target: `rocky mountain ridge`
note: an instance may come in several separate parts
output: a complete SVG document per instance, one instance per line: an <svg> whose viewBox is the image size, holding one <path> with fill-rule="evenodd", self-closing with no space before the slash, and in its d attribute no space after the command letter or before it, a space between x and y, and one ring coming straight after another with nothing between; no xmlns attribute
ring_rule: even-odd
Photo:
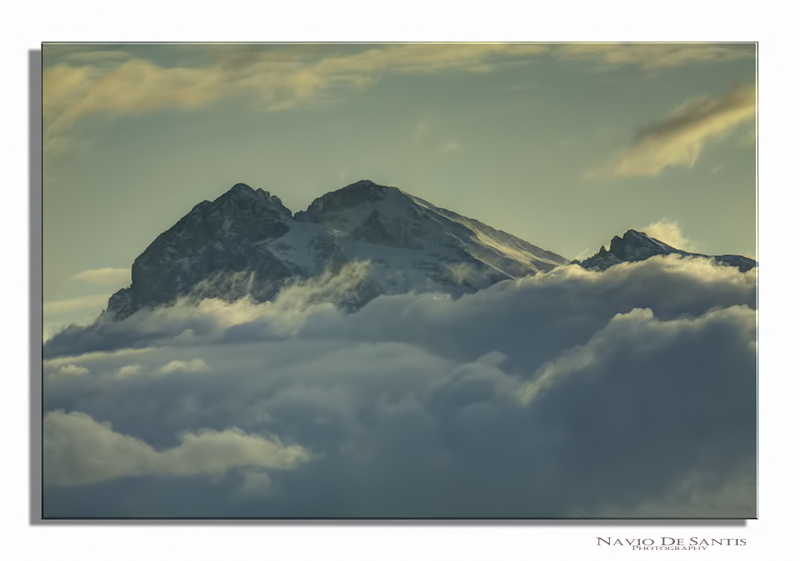
<svg viewBox="0 0 800 561"><path fill-rule="evenodd" d="M140 309L168 304L180 296L197 298L214 297L232 301L249 294L256 301L272 300L285 285L330 271L336 271L348 263L370 262L369 273L342 303L356 308L379 294L396 294L412 291L438 291L456 295L473 292L497 282L549 270L569 262L565 258L482 223L441 208L397 189L363 180L317 198L306 210L293 215L276 195L238 183L214 201L202 201L171 228L157 237L132 264L132 284L111 296L106 312L121 320Z"/></svg>
<svg viewBox="0 0 800 561"><path fill-rule="evenodd" d="M758 265L755 261L747 257L736 255L724 255L714 256L688 252L671 246L644 233L631 229L626 232L622 237L616 236L612 239L608 251L604 246L593 256L581 261L572 261L588 269L597 270L605 270L620 263L642 261L658 255L678 254L684 257L696 257L713 259L717 264L738 267L742 273Z"/></svg>
<svg viewBox="0 0 800 561"><path fill-rule="evenodd" d="M363 180L316 198L306 210L293 214L276 195L239 183L213 201L202 201L168 230L158 236L132 264L132 285L113 294L103 315L122 320L140 309L167 305L179 298L217 298L233 302L247 295L258 302L273 300L284 287L327 273L335 274L349 264L368 264L353 285L332 300L338 305L355 310L376 296L410 292L440 292L458 296L485 288L500 281L538 274L571 263L565 258L482 223L434 205L398 189ZM622 237L614 236L607 251L604 245L592 258L571 262L588 269L604 270L620 263L640 261L660 255L709 258L722 265L734 266L743 272L757 265L752 259L735 255L709 256L680 250L636 230L628 230Z"/></svg>

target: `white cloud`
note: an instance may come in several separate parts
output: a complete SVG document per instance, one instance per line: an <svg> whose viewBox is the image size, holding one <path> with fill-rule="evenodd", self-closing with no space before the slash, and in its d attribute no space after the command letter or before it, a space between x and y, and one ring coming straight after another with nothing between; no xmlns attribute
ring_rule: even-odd
<svg viewBox="0 0 800 561"><path fill-rule="evenodd" d="M89 370L87 368L79 366L72 364L68 364L60 367L57 371L61 374L70 375L84 375L89 373Z"/></svg>
<svg viewBox="0 0 800 561"><path fill-rule="evenodd" d="M158 373L165 374L176 372L202 372L208 370L208 366L203 359L192 359L188 361L178 360L173 360L159 368Z"/></svg>
<svg viewBox="0 0 800 561"><path fill-rule="evenodd" d="M147 348L139 349L126 348L117 350L110 352L93 352L82 354L78 356L69 356L57 358L53 358L45 361L45 366L56 368L72 363L74 361L78 361L82 363L91 362L95 363L104 361L121 359L123 357L138 356L152 352L152 349Z"/></svg>
<svg viewBox="0 0 800 561"><path fill-rule="evenodd" d="M696 251L697 247L695 243L690 240L685 236L679 223L665 219L650 224L640 229L648 235L670 245L675 248L691 252Z"/></svg>
<svg viewBox="0 0 800 561"><path fill-rule="evenodd" d="M580 252L571 259L573 260L582 261L587 258L593 256L597 251L596 247L593 248L587 247Z"/></svg>
<svg viewBox="0 0 800 561"><path fill-rule="evenodd" d="M645 349L651 352L661 346L665 347L670 344L673 337L700 329L709 323L731 319L733 324L737 324L744 328L755 328L754 310L744 307L732 307L721 311L712 311L698 319L678 319L665 322L657 320L651 309L634 309L630 312L615 315L604 328L595 333L585 345L568 350L555 360L545 363L534 375L532 380L520 388L518 394L523 403L529 404L545 392L548 388L562 379L590 369L600 363L608 353L616 351L615 347L625 340L634 343L632 347L641 350Z"/></svg>
<svg viewBox="0 0 800 561"><path fill-rule="evenodd" d="M603 166L587 172L586 176L590 178L606 179L614 177L657 176L666 168L676 166L693 167L705 145L710 141L723 136L741 123L754 122L756 107L756 93L754 85L735 87L719 97L703 97L689 100L677 108L664 119L646 127L637 135L632 144L608 160Z"/></svg>
<svg viewBox="0 0 800 561"><path fill-rule="evenodd" d="M126 365L119 368L116 372L116 376L121 377L135 376L139 373L141 369L141 365L135 364Z"/></svg>
<svg viewBox="0 0 800 561"><path fill-rule="evenodd" d="M204 430L179 434L179 446L158 451L142 440L114 432L109 423L99 423L89 416L78 412L51 411L45 416L43 424L44 436L43 450L45 483L56 486L85 485L123 477L155 475L160 476L202 476L219 475L238 467L257 467L275 469L290 469L309 459L307 452L298 445L285 446L278 440L247 434L235 428L222 431Z"/></svg>
<svg viewBox="0 0 800 561"><path fill-rule="evenodd" d="M98 317L107 304L110 294L97 294L62 300L43 301L43 339L47 340L67 326L73 324L88 325Z"/></svg>

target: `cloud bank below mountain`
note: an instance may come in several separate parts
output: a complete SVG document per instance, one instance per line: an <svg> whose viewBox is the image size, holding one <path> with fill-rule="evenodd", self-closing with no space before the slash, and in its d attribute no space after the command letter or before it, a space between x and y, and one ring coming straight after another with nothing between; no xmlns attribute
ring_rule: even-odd
<svg viewBox="0 0 800 561"><path fill-rule="evenodd" d="M381 296L351 314L297 292L322 289L312 283L291 289L292 307L279 295L274 303L204 301L199 307L186 303L62 333L47 343L45 364L45 426L45 448L63 455L81 445L123 446L123 467L93 471L74 460L47 463L46 516L372 517L500 517L687 516L746 517L755 515L756 367L756 269L745 273L704 260L667 256L595 272L572 266L498 285L457 299L434 293ZM226 458L224 467L186 459L207 444Z"/></svg>

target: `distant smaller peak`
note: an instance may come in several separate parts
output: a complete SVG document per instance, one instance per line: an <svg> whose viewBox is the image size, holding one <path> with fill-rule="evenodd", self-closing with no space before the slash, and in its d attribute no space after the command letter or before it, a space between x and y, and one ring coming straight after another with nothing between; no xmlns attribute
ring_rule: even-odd
<svg viewBox="0 0 800 561"><path fill-rule="evenodd" d="M610 253L614 254L623 259L627 253L635 250L632 248L651 247L655 247L660 245L651 238L643 233L633 229L629 229L623 234L622 238L615 236L612 240L609 249Z"/></svg>
<svg viewBox="0 0 800 561"><path fill-rule="evenodd" d="M715 256L687 252L681 249L676 248L656 238L650 236L645 232L629 229L621 237L616 235L612 238L608 251L603 245L594 256L577 263L585 268L604 270L620 262L633 262L642 261L654 256L676 254L683 257L692 257L711 258L718 264L736 266L743 272L758 265L754 260L740 256L731 255Z"/></svg>

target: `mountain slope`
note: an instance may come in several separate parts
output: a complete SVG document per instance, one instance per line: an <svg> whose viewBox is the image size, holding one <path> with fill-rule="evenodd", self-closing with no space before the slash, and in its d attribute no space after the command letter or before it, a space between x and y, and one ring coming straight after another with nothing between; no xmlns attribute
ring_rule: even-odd
<svg viewBox="0 0 800 561"><path fill-rule="evenodd" d="M684 251L673 247L644 233L631 229L626 232L622 237L614 236L607 251L603 245L595 255L582 261L573 261L587 269L604 270L619 263L641 261L659 255L677 254L682 256L710 258L719 264L738 267L742 273L758 265L755 261L746 257L737 255L730 255L712 256Z"/></svg>
<svg viewBox="0 0 800 561"><path fill-rule="evenodd" d="M201 292L205 289L212 293L220 291L212 286L217 280L226 284L230 299L243 296L251 289L260 289L256 297L269 298L273 293L268 290L268 280L276 281L292 274L287 265L259 247L259 242L280 237L288 231L292 213L283 206L280 200L261 190L255 191L243 184L238 184L213 202L205 201L197 205L171 228L157 237L133 263L131 287L120 290L110 298L108 308L119 317L124 317L143 307L151 307L172 302L178 296ZM246 286L250 276L243 272L256 274L262 282L258 287Z"/></svg>
<svg viewBox="0 0 800 561"><path fill-rule="evenodd" d="M565 258L476 221L438 207L402 191L363 180L313 200L308 209L293 216L277 197L240 183L215 200L201 202L171 228L156 238L132 265L132 285L115 293L109 301L108 312L121 319L143 308L167 304L179 297L238 299L248 294L259 302L272 299L287 284L316 276L327 270L337 271L347 263L368 261L371 267L354 294L348 295L346 304L358 307L378 294L396 294L411 291L441 291L456 295L472 292L502 280L533 274L569 263Z"/></svg>

